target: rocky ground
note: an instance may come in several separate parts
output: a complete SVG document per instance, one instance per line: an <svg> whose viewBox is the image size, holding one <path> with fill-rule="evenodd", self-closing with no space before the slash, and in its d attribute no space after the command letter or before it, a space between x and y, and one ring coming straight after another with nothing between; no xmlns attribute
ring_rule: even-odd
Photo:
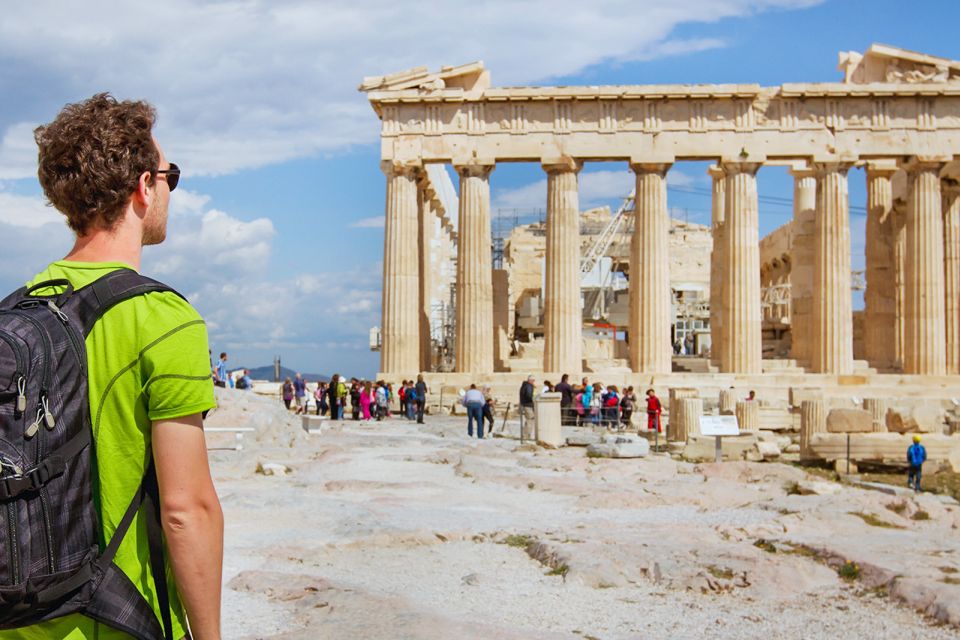
<svg viewBox="0 0 960 640"><path fill-rule="evenodd" d="M493 638L497 640L553 638L762 638L779 637L960 638L960 506L929 494L898 496L840 485L780 463L690 464L659 454L633 460L588 458L583 447L543 450L509 438L467 439L463 418L429 417L422 427L400 419L368 424L345 422L310 436L275 401L244 392L221 391L221 405L206 421L209 427L253 427L241 451L211 451L211 461L227 521L223 633L229 638ZM256 471L273 463L290 469L288 474L267 475ZM224 444L227 435L210 433L210 445Z"/></svg>

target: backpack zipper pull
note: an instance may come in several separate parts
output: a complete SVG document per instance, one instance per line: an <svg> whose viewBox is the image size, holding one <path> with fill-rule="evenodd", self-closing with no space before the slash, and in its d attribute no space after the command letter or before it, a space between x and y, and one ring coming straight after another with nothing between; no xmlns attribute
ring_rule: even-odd
<svg viewBox="0 0 960 640"><path fill-rule="evenodd" d="M64 312L51 300L47 302L47 306L59 317L62 322L66 324L68 322L68 318Z"/></svg>
<svg viewBox="0 0 960 640"><path fill-rule="evenodd" d="M36 435L40 428L40 422L42 415L42 408L38 409L35 421L27 427L24 433L26 439L30 439Z"/></svg>
<svg viewBox="0 0 960 640"><path fill-rule="evenodd" d="M55 426L55 419L53 415L49 409L48 400L47 396L43 396L41 401L45 424L48 430L52 430Z"/></svg>
<svg viewBox="0 0 960 640"><path fill-rule="evenodd" d="M25 392L25 379L22 375L17 382L18 395L16 402L16 413L21 417L26 410L27 402Z"/></svg>

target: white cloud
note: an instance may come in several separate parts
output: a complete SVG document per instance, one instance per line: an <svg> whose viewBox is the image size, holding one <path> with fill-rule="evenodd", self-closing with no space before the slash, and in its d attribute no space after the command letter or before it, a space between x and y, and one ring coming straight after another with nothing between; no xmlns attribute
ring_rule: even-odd
<svg viewBox="0 0 960 640"><path fill-rule="evenodd" d="M6 128L0 143L0 180L9 180L32 177L36 177L37 148L33 136L34 125L28 122L18 122Z"/></svg>
<svg viewBox="0 0 960 640"><path fill-rule="evenodd" d="M55 209L46 205L43 200L37 197L17 195L7 192L0 191L0 223L6 224L16 227L36 228L53 223L64 224L65 218Z"/></svg>
<svg viewBox="0 0 960 640"><path fill-rule="evenodd" d="M363 218L352 223L349 226L353 228L373 228L380 229L384 228L385 222L385 217L382 215L378 216Z"/></svg>
<svg viewBox="0 0 960 640"><path fill-rule="evenodd" d="M19 71L4 77L4 94L22 97L0 114L0 179L32 176L35 159L30 133L35 124L48 121L64 103L108 89L120 97L149 98L159 109L158 134L169 156L195 175L226 173L377 140L377 119L356 87L362 78L424 65L434 68L483 58L497 85L544 82L607 61L648 60L724 46L718 38L677 39L670 35L680 23L706 23L770 9L811 6L820 0L599 0L588 4L572 0L530 0L519 7L514 1L389 3L382 0L362 0L348 4L299 0L211 2L168 0L160 11L139 4L89 0L66 20L49 19L63 12L62 3L42 0L6 5L0 27L0 64Z"/></svg>
<svg viewBox="0 0 960 640"><path fill-rule="evenodd" d="M272 222L266 218L260 218L248 222L240 220L216 209L209 209L201 215L190 217L171 218L168 233L168 241L147 253L151 260L152 272L162 276L194 273L212 275L220 272L233 273L246 273L263 269L270 257L272 237L276 234Z"/></svg>

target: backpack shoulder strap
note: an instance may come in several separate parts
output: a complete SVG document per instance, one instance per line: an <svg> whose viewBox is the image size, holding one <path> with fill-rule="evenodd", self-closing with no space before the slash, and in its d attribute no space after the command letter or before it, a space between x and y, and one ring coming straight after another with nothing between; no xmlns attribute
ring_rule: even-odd
<svg viewBox="0 0 960 640"><path fill-rule="evenodd" d="M88 335L94 325L104 313L119 303L150 292L171 292L185 299L181 294L164 284L142 275L130 269L119 269L103 276L94 282L75 291L66 304L70 307L83 329L83 336Z"/></svg>

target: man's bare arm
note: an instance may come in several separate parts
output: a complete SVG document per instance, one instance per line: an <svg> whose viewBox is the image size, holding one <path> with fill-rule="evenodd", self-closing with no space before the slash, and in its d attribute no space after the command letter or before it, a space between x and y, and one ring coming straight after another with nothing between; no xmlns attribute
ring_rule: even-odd
<svg viewBox="0 0 960 640"><path fill-rule="evenodd" d="M223 514L210 474L201 415L195 414L170 420L161 420L153 423L153 451L159 486L162 525L179 593L187 612L192 633L196 640L219 640L223 546Z"/></svg>

